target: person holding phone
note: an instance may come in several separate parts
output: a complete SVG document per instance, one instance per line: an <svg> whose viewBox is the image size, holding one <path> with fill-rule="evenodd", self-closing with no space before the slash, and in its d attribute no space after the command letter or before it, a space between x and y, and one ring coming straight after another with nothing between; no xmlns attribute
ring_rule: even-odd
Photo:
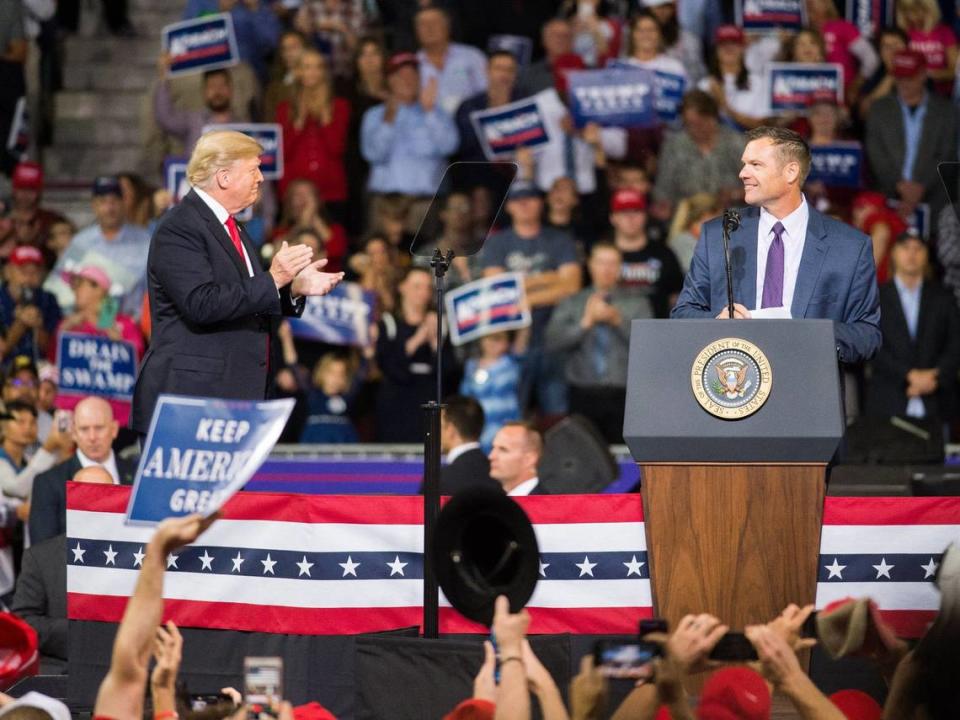
<svg viewBox="0 0 960 720"><path fill-rule="evenodd" d="M51 362L55 362L61 334L66 332L106 337L112 340L129 342L134 346L138 362L144 351L144 339L135 321L127 315L120 314L116 297L110 295L111 281L107 273L102 269L93 265L88 265L74 272L64 272L62 275L73 291L75 299L75 311L60 322L55 330L54 341L48 348L48 355Z"/></svg>

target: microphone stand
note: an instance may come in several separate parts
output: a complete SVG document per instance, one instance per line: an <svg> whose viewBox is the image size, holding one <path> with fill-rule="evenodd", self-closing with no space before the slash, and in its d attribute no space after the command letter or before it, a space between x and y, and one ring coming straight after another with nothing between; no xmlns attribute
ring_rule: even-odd
<svg viewBox="0 0 960 720"><path fill-rule="evenodd" d="M422 405L425 421L423 503L424 501L423 547L423 638L438 639L439 626L438 611L439 591L433 554L429 549L440 508L440 490L439 486L441 459L440 424L442 406L442 374L444 291L444 277L454 257L454 250L447 250L445 255L435 248L430 264L434 271L436 298L437 322L436 398Z"/></svg>
<svg viewBox="0 0 960 720"><path fill-rule="evenodd" d="M728 305L728 319L734 319L734 300L732 274L729 244L729 237L730 233L738 229L740 225L740 214L735 210L728 209L723 211L722 226L722 236L725 266L726 286Z"/></svg>

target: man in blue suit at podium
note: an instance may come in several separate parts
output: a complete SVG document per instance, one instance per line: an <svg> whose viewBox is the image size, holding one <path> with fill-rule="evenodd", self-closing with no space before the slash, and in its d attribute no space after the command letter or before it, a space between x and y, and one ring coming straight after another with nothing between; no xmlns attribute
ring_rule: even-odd
<svg viewBox="0 0 960 720"><path fill-rule="evenodd" d="M760 127L748 132L740 175L749 207L741 210L739 227L730 233L730 252L735 318L820 318L833 320L839 359L846 363L854 363L870 358L881 344L879 300L870 238L845 224L823 215L808 205L801 190L811 164L810 148L797 133L783 128ZM684 286L670 317L677 318L728 318L726 271L722 240L722 217L704 224Z"/></svg>

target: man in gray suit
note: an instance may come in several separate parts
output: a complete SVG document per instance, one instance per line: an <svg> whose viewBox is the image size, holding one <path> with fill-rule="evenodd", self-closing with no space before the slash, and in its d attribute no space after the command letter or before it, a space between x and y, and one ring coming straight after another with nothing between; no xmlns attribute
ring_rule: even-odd
<svg viewBox="0 0 960 720"><path fill-rule="evenodd" d="M874 102L866 118L866 149L870 167L878 189L889 197L899 199L905 217L920 203L930 203L933 217L948 201L936 169L940 162L957 160L957 125L955 111L952 103L927 89L927 74L924 56L915 50L903 50L894 56L892 72L895 79L895 92Z"/></svg>
<svg viewBox="0 0 960 720"><path fill-rule="evenodd" d="M843 363L856 363L870 358L881 344L879 300L870 238L849 226L824 215L808 205L801 190L810 168L810 151L803 138L789 129L761 126L747 133L740 175L748 208L741 208L741 226L730 235L731 273L733 277L734 318L769 317L816 318L833 320L838 356ZM720 218L704 223L685 284L670 317L679 318L728 318L725 265Z"/></svg>

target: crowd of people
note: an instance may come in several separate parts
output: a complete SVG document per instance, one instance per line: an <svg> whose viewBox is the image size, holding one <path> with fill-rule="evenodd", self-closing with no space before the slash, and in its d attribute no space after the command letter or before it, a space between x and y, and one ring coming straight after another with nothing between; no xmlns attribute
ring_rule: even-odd
<svg viewBox="0 0 960 720"><path fill-rule="evenodd" d="M571 412L591 419L609 443L621 442L630 320L668 317L688 271L702 225L725 207L744 203L740 171L745 132L766 123L796 129L813 149L839 142L859 144L864 160L858 187L838 187L813 179L803 188L809 205L870 235L883 302L883 347L872 362L855 368L860 392L847 407L847 415L906 416L947 431L956 414L960 324L960 228L937 165L958 160L953 75L956 34L934 0L898 2L894 24L868 37L841 16L833 0L807 0L806 29L746 34L723 5L645 0L633 4L591 0L525 9L523 27L534 26L532 59L516 56L497 41L511 15L477 24L473 10L454 4L306 2L291 10L283 2L187 2L184 19L222 10L232 15L242 64L185 78L168 76L170 56L161 54L144 128L145 177L155 177L163 158L190 152L206 125L250 121L279 123L283 131L283 176L265 183L245 227L267 266L282 242L308 245L376 298L371 330L363 347L336 346L297 336L285 321L274 352L275 392L299 400L283 442L421 442L418 405L430 396L437 359L443 358L444 388L480 399L488 419L482 442L487 451L501 422L531 417L544 429ZM175 198L135 173L98 177L92 188L95 224L78 230L63 214L42 204L43 166L22 160L8 168L13 193L0 218L0 248L5 282L0 293L4 362L18 356L55 360L59 332L81 332L128 340L141 355L150 338L150 311L145 296L145 267L151 232ZM447 287L508 271L523 273L532 325L456 347L437 335L430 269L408 252L448 163L486 159L470 114L536 95L552 141L515 152L519 173L500 212L488 186L467 183L442 197L435 244L489 236L479 256L455 258ZM567 72L616 63L680 76L686 89L675 120L644 128L575 126L566 107ZM843 92L814 92L807 110L773 114L765 67L771 62L839 64L843 69ZM7 53L22 48L14 32Z"/></svg>

